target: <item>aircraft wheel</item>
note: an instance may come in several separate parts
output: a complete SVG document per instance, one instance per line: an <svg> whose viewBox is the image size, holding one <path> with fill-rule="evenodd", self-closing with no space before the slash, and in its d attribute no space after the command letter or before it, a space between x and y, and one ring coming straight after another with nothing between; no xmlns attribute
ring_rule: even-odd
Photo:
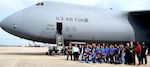
<svg viewBox="0 0 150 67"><path fill-rule="evenodd" d="M48 52L46 52L46 55L48 55Z"/></svg>
<svg viewBox="0 0 150 67"><path fill-rule="evenodd" d="M65 49L65 54L63 55L67 55L68 53L67 49L66 51Z"/></svg>
<svg viewBox="0 0 150 67"><path fill-rule="evenodd" d="M52 51L49 51L49 55L52 55Z"/></svg>

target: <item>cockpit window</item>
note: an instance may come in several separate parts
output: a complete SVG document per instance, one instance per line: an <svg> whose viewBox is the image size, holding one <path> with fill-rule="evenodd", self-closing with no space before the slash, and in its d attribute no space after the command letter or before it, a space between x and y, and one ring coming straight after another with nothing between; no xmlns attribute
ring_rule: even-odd
<svg viewBox="0 0 150 67"><path fill-rule="evenodd" d="M37 2L36 6L43 6L45 4L42 2L38 3Z"/></svg>

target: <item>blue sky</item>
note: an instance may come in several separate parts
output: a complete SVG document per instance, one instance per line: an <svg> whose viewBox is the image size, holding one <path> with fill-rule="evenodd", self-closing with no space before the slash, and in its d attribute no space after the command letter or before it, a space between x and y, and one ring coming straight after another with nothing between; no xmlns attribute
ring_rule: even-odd
<svg viewBox="0 0 150 67"><path fill-rule="evenodd" d="M102 8L112 8L116 10L125 10L129 11L136 10L150 10L150 0L0 0L0 22L6 17L18 11L33 5L39 2L46 1L56 1L70 3L83 5L95 7ZM0 28L0 45L24 45L29 44L27 43L33 44L32 41L24 40L26 39L21 39L17 37L7 33ZM43 44L41 43L36 43L39 44Z"/></svg>

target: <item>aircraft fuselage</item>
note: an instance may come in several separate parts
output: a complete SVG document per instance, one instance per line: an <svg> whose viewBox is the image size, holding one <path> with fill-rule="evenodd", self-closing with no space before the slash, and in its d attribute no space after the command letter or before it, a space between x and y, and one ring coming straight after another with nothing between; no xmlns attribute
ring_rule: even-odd
<svg viewBox="0 0 150 67"><path fill-rule="evenodd" d="M35 41L38 41L46 43L55 43L57 30L57 25L60 24L62 25L62 34L64 38L65 41L69 41L67 40L74 41L135 41L135 33L131 25L128 20L128 16L124 16L125 12L120 11L116 11L112 9L103 9L91 7L63 3L55 2L43 2L42 1L43 5L37 4L25 9L18 12L4 19L1 24L2 29L12 34L20 37L23 38Z"/></svg>

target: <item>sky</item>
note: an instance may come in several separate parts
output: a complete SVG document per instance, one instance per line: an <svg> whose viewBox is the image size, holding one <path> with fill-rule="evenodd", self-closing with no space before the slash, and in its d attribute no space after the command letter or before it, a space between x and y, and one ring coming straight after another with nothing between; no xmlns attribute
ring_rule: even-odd
<svg viewBox="0 0 150 67"><path fill-rule="evenodd" d="M39 2L46 1L55 1L68 3L77 4L93 7L102 8L112 8L116 10L124 10L128 11L141 10L150 10L150 0L0 0L0 22L5 18L10 15L16 12L31 6ZM33 42L28 40L22 39L20 39L20 38L7 33L8 32L3 31L0 27L0 45L26 45L30 43L31 44L33 44ZM36 44L43 45L43 43L36 42Z"/></svg>

